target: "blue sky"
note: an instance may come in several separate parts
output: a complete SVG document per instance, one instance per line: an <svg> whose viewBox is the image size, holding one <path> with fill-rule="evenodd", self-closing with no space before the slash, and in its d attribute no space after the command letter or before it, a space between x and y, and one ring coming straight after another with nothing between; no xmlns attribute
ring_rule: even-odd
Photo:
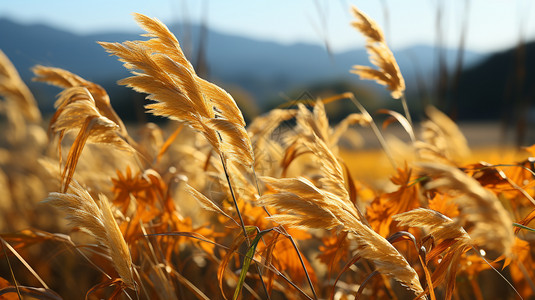
<svg viewBox="0 0 535 300"><path fill-rule="evenodd" d="M505 49L515 44L521 35L528 40L535 39L535 20L530 20L530 16L535 16L535 1L531 0L364 0L357 1L339 0L225 0L160 0L156 1L140 0L94 0L90 1L70 0L17 0L15 1L0 1L0 17L8 17L22 23L44 23L80 34L100 32L109 30L138 32L139 30L132 18L131 13L137 12L158 18L166 23L188 20L198 23L204 16L209 26L222 32L286 43L303 42L321 44L326 40L335 52L363 46L364 41L349 25L351 18L348 9L350 5L355 5L372 17L385 29L390 46L397 49L419 43L433 44L436 40L436 11L438 4L443 6L443 26L447 45L457 47L465 9L465 2L469 2L467 48L478 51L493 51ZM382 3L386 3L388 9L389 21L385 22Z"/></svg>

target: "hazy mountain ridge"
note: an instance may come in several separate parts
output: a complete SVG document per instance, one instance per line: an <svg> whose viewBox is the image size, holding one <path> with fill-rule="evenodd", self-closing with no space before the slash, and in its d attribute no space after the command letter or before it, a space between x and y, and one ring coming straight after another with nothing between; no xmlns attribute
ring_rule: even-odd
<svg viewBox="0 0 535 300"><path fill-rule="evenodd" d="M481 63L463 72L459 82L458 109L458 118L469 119L495 119L500 118L505 122L513 124L520 122L531 122L528 126L535 126L535 69L535 41L524 44L521 48L510 49L492 54Z"/></svg>
<svg viewBox="0 0 535 300"><path fill-rule="evenodd" d="M329 55L323 46L309 44L284 45L273 42L253 39L221 33L208 29L205 41L206 59L211 80L240 86L252 94L257 100L262 101L293 86L328 80L344 79L359 82L357 77L349 73L351 66L357 64L369 65L368 56L364 48ZM0 19L0 47L14 63L24 80L29 81L33 75L30 70L33 65L40 64L64 68L85 78L110 87L115 81L129 74L114 57L110 57L96 41L114 41L121 42L126 40L141 39L137 33L106 33L81 36L43 25L21 25L6 19ZM415 59L421 76L429 76L433 73L435 46L419 45L394 52L410 89L413 84ZM180 40L189 57L195 65L200 26L177 24L170 27ZM465 51L465 61L467 65L481 60L486 55ZM30 83L31 88L46 92L47 88L40 83ZM447 57L455 57L457 50L447 50ZM450 59L452 65L454 60Z"/></svg>

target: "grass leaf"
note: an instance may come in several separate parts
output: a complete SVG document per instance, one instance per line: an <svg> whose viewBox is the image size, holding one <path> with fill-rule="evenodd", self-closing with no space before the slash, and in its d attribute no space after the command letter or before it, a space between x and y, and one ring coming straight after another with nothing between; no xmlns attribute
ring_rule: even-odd
<svg viewBox="0 0 535 300"><path fill-rule="evenodd" d="M238 282L234 293L233 300L237 299L241 291L241 289L243 285L250 265L256 251L256 248L263 235L264 235L272 230L266 230L258 233L253 241L252 241L250 246L245 256L242 268Z"/></svg>

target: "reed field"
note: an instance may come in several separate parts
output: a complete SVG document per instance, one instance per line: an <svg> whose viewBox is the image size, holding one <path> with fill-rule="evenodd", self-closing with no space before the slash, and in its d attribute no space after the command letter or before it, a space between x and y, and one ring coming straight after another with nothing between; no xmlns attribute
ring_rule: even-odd
<svg viewBox="0 0 535 300"><path fill-rule="evenodd" d="M427 119L414 124L406 103L404 78L379 26L355 6L351 8L355 33L364 37L372 66L355 66L349 71L364 80L372 80L384 86L403 109L398 112L384 109L370 114L359 101L359 95L347 92L330 98L296 102L258 117L247 125L231 94L199 76L181 50L179 41L161 21L137 13L134 18L145 33L139 40L116 43L101 42L102 50L118 58L133 75L117 82L147 96L146 113L170 119L166 125L147 124L133 128L125 125L112 108L113 101L102 87L64 69L35 65L35 80L60 88L53 116L42 117L36 101L7 57L0 52L1 127L0 144L0 299L535 299L534 243L535 231L535 145L512 150L513 155L500 155L484 162L473 154L463 133L449 117L432 106L426 109ZM381 150L349 150L339 147L339 140L349 132L370 131ZM325 107L334 101L351 101L355 108L337 125L330 124ZM381 132L390 124L401 125L403 137L387 140ZM388 116L381 125L371 117L378 114Z"/></svg>

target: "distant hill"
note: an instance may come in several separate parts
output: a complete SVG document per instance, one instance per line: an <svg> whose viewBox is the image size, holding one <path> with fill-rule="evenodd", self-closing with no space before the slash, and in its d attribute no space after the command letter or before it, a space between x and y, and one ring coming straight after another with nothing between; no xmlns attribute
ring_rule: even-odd
<svg viewBox="0 0 535 300"><path fill-rule="evenodd" d="M511 49L491 55L485 60L462 73L458 93L458 118L463 119L496 119L501 118L505 120L523 118L522 114L531 114L532 122L535 122L534 110L535 106L535 42L530 42L525 45L519 53L517 49Z"/></svg>
<svg viewBox="0 0 535 300"><path fill-rule="evenodd" d="M209 29L206 36L205 53L210 79L223 84L239 86L253 96L260 104L295 86L340 79L359 82L357 77L348 72L353 64L369 64L365 49L360 49L329 55L323 47L310 44L285 45L272 42L225 34ZM141 38L137 33L106 33L81 36L43 25L21 25L6 19L0 19L0 47L15 64L24 80L29 81L33 75L30 70L33 65L40 64L64 68L90 80L97 82L109 90L113 101L124 99L125 89L116 86L115 81L129 74L114 57L110 57L95 41L123 41ZM419 45L394 51L409 88L414 87L415 65L422 76L429 77L433 71L435 46ZM196 25L176 24L170 27L180 40L187 56L195 63L200 27ZM46 87L41 83L28 83L34 92L45 95L46 100L39 103L44 110L50 110L54 95L59 90ZM465 59L467 65L472 65L486 56L466 50ZM453 58L456 54L456 50L447 50L447 56Z"/></svg>

